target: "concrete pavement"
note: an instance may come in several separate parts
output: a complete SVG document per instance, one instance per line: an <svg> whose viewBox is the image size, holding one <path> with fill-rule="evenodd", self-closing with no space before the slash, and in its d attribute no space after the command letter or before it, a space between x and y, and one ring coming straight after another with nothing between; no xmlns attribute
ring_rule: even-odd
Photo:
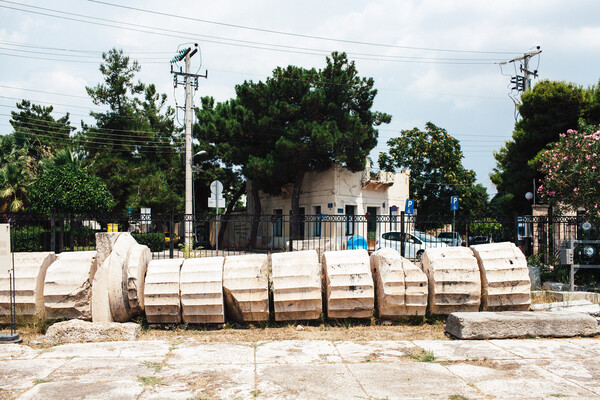
<svg viewBox="0 0 600 400"><path fill-rule="evenodd" d="M559 398L600 399L600 339L543 339L468 341L354 341L297 340L248 343L208 343L187 337L186 339L70 344L41 349L12 344L0 344L0 399L330 399L555 399ZM426 362L432 355L435 362Z"/></svg>

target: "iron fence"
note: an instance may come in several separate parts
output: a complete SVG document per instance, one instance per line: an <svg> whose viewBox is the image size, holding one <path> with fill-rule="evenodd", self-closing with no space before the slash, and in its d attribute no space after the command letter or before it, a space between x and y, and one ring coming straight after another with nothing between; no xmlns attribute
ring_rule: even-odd
<svg viewBox="0 0 600 400"><path fill-rule="evenodd" d="M443 217L399 214L382 216L330 215L323 214L315 215L259 215L237 214L213 216L175 214L96 214L84 215L15 213L3 215L3 219L11 221L13 228L11 233L16 251L51 251L55 252L89 250L95 249L95 233L112 230L131 232L138 242L149 245L154 258L173 258L224 255L264 252L296 251L314 249L318 252L362 248L372 251L384 247L394 248L407 258L418 259L426 248L444 246L465 246L484 243L510 241L518 245L527 256L535 254L547 259L563 241L576 239L583 219L579 217L535 217L529 216L504 218L488 217L483 218Z"/></svg>

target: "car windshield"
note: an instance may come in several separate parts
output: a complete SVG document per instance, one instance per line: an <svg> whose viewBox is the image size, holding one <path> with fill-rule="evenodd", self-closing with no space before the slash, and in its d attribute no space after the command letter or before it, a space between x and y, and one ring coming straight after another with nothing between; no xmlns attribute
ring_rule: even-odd
<svg viewBox="0 0 600 400"><path fill-rule="evenodd" d="M442 232L438 234L438 238L451 239L456 237L456 233L452 232Z"/></svg>
<svg viewBox="0 0 600 400"><path fill-rule="evenodd" d="M433 236L423 232L415 231L414 234L417 237L422 240L426 242L435 242L439 240L437 238Z"/></svg>

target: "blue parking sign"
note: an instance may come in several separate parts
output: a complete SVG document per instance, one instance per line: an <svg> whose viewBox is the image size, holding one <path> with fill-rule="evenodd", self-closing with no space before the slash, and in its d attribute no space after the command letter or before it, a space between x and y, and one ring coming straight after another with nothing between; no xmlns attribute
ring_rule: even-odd
<svg viewBox="0 0 600 400"><path fill-rule="evenodd" d="M457 211L459 208L459 196L451 196L451 211Z"/></svg>
<svg viewBox="0 0 600 400"><path fill-rule="evenodd" d="M405 214L409 215L413 215L414 213L414 200L410 199L407 199L406 202L405 210Z"/></svg>

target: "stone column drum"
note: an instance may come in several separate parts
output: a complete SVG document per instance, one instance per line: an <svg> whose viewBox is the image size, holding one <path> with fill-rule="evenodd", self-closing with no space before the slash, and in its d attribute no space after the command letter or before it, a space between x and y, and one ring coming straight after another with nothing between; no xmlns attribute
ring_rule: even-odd
<svg viewBox="0 0 600 400"><path fill-rule="evenodd" d="M429 310L432 315L447 315L453 312L475 312L479 310L481 299L481 281L478 264L470 248L462 247L442 247L428 249L424 252L421 262L422 269L427 275L429 283Z"/></svg>
<svg viewBox="0 0 600 400"><path fill-rule="evenodd" d="M163 259L161 260L153 260L149 263L145 280L144 299L146 316L148 323L181 323L180 278L180 269L184 259Z"/></svg>
<svg viewBox="0 0 600 400"><path fill-rule="evenodd" d="M323 259L323 266L325 278L327 314L329 318L369 318L373 315L374 303L374 285L371 273L369 256L365 249L356 250L334 251L324 252Z"/></svg>
<svg viewBox="0 0 600 400"><path fill-rule="evenodd" d="M531 286L527 261L520 249L510 242L496 243L477 245L471 247L478 262L480 270L482 285L482 305L484 310L499 311L527 311L531 302Z"/></svg>
<svg viewBox="0 0 600 400"><path fill-rule="evenodd" d="M223 271L224 257L203 257L201 258L190 258L185 260L181 269L180 286L181 293L182 315L183 322L194 324L221 324L225 322L225 312L223 290Z"/></svg>
<svg viewBox="0 0 600 400"><path fill-rule="evenodd" d="M41 320L45 319L43 297L44 281L47 269L56 259L55 253L51 252L34 252L30 253L14 253L15 285L15 302L16 313L19 318L32 319L38 318ZM10 295L9 291L10 287L8 269L12 265L7 265L0 268L0 322L8 323L10 320Z"/></svg>
<svg viewBox="0 0 600 400"><path fill-rule="evenodd" d="M225 299L226 311L229 319L239 323L265 321L269 320L269 282L268 278L269 274L268 256L263 254L255 254L251 255L229 256L225 258L223 273L223 288Z"/></svg>
<svg viewBox="0 0 600 400"><path fill-rule="evenodd" d="M320 318L322 310L321 268L316 250L308 250L283 253L275 253L271 255L272 275L272 284L275 321L316 320Z"/></svg>
<svg viewBox="0 0 600 400"><path fill-rule="evenodd" d="M92 316L91 305L93 279L96 271L96 251L79 251L77 252L64 252L58 255L57 260L48 267L44 283L44 301L46 319L76 319L91 320Z"/></svg>
<svg viewBox="0 0 600 400"><path fill-rule="evenodd" d="M404 258L395 250L385 248L377 251L371 255L370 259L374 282L375 282L379 317L384 318L394 318L412 315L424 315L426 311L428 290L426 275L410 261Z"/></svg>

